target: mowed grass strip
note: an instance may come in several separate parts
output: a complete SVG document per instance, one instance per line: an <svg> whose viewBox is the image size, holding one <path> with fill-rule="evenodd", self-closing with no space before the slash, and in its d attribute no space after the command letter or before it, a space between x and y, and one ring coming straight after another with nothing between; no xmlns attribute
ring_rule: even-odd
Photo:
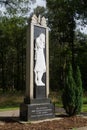
<svg viewBox="0 0 87 130"><path fill-rule="evenodd" d="M14 110L19 109L21 103L23 103L24 97L24 93L22 92L23 93L19 92L10 93L12 92L8 93L7 91L6 93L2 94L4 93L0 93L0 111ZM61 98L61 94L55 93L56 92L51 92L50 96L49 97L55 105L56 107L61 108L63 107ZM82 112L87 112L87 95L83 96L83 101Z"/></svg>
<svg viewBox="0 0 87 130"><path fill-rule="evenodd" d="M9 110L14 110L19 108L20 104L21 103L22 103L24 98L23 94L18 93L20 94L17 93L3 93L5 94L0 94L0 111Z"/></svg>

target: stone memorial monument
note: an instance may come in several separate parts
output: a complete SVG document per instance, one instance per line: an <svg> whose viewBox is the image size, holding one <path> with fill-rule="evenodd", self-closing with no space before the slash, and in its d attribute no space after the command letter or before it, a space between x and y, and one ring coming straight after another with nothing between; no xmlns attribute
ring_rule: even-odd
<svg viewBox="0 0 87 130"><path fill-rule="evenodd" d="M27 33L27 40L26 57L26 92L24 101L25 102L20 105L20 119L25 121L34 120L38 120L42 119L51 118L55 117L54 110L54 105L53 105L48 97L49 93L49 41L48 28L46 24L46 20L45 17L40 18L42 17L38 16L40 17L35 16L37 15L33 15L32 19L31 17L31 22L29 23L29 27Z"/></svg>

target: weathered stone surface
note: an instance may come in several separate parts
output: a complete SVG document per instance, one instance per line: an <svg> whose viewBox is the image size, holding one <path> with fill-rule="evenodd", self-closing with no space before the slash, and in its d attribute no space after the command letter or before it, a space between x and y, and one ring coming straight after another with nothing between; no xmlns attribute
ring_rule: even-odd
<svg viewBox="0 0 87 130"><path fill-rule="evenodd" d="M45 103L41 104L21 104L21 105L20 109L21 107L20 112L20 119L26 121L39 120L43 119L47 119L55 117L54 112L54 105L51 103L43 104Z"/></svg>

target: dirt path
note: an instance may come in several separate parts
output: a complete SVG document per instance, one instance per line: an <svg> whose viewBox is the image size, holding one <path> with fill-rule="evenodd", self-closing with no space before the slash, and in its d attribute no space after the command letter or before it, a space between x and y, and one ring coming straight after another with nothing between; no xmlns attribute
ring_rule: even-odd
<svg viewBox="0 0 87 130"><path fill-rule="evenodd" d="M22 122L19 121L19 109L15 110L9 111L0 112L0 130L9 130L7 129L12 130L75 130L73 129L78 130L87 130L87 113L82 113L82 115L80 116L68 117L63 115L64 113L65 115L65 113L64 109L58 108L56 108L56 114L58 114L56 118L52 119L45 120L28 123Z"/></svg>

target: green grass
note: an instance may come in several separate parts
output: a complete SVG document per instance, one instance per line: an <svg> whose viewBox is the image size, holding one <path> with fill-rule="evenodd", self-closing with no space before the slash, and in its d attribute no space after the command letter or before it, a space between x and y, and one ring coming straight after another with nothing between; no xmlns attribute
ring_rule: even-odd
<svg viewBox="0 0 87 130"><path fill-rule="evenodd" d="M52 94L52 96L50 96L52 98L52 100L55 104L56 107L63 107L62 100L61 100L61 95L59 95L57 94L57 97L56 94ZM82 112L87 112L87 95L86 96L83 96L83 105L82 105ZM56 96L56 97L55 96Z"/></svg>
<svg viewBox="0 0 87 130"><path fill-rule="evenodd" d="M7 111L16 110L20 108L18 107L10 107L6 108L2 108L4 109L0 108L0 112Z"/></svg>
<svg viewBox="0 0 87 130"><path fill-rule="evenodd" d="M0 97L0 111L10 110L14 110L19 108L20 104L21 103L22 103L24 98L23 94L19 93L6 93L2 94L1 92Z"/></svg>
<svg viewBox="0 0 87 130"><path fill-rule="evenodd" d="M24 93L17 92L11 93L5 92L7 93L2 94L4 93L0 93L0 111L14 110L19 109L20 104L23 102L24 98ZM61 97L61 93L59 94L56 92L51 92L49 96L49 97L55 105L55 106L59 107L63 107ZM87 96L86 94L83 98L83 101L82 112L87 112Z"/></svg>
<svg viewBox="0 0 87 130"><path fill-rule="evenodd" d="M87 104L83 104L82 108L82 112L87 112Z"/></svg>
<svg viewBox="0 0 87 130"><path fill-rule="evenodd" d="M87 112L87 96L85 96L84 95L83 100L82 112Z"/></svg>
<svg viewBox="0 0 87 130"><path fill-rule="evenodd" d="M84 96L83 99L83 104L87 104L87 96Z"/></svg>

